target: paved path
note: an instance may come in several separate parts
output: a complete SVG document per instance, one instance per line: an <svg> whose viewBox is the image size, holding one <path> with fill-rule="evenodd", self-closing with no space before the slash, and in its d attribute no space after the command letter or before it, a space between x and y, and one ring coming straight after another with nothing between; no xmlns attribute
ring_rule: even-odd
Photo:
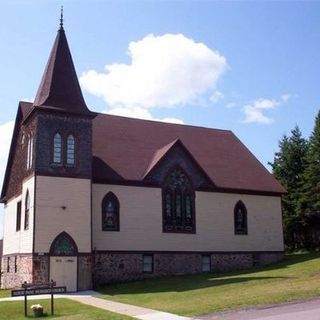
<svg viewBox="0 0 320 320"><path fill-rule="evenodd" d="M173 314L136 306L126 304L103 299L99 298L99 293L92 291L85 291L80 293L68 294L59 294L55 295L55 298L66 298L85 304L120 314L131 316L131 317L143 320L191 320L191 318L175 315ZM50 295L41 295L37 296L32 296L28 297L28 300L50 299ZM16 301L23 300L23 297L9 297L0 299L0 302L5 301Z"/></svg>
<svg viewBox="0 0 320 320"><path fill-rule="evenodd" d="M219 313L198 317L198 319L209 320L320 320L320 298L312 299L303 302L289 303L280 305L276 305L268 307L257 309L252 309Z"/></svg>

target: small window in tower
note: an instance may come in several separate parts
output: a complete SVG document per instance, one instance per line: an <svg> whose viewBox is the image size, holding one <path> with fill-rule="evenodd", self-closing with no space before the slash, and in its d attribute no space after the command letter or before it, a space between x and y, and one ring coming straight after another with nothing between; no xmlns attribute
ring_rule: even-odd
<svg viewBox="0 0 320 320"><path fill-rule="evenodd" d="M70 165L74 165L75 163L75 140L73 135L69 135L67 139L67 164Z"/></svg>
<svg viewBox="0 0 320 320"><path fill-rule="evenodd" d="M54 136L53 143L53 163L58 164L60 164L62 159L62 139L60 134L58 133L57 132Z"/></svg>

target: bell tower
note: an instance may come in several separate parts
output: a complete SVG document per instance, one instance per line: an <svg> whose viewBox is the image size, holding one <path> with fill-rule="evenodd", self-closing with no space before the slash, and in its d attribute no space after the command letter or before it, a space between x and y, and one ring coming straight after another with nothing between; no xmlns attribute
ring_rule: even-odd
<svg viewBox="0 0 320 320"><path fill-rule="evenodd" d="M34 152L33 167L35 178L34 242L33 246L34 256L38 263L34 263L33 276L35 281L45 281L53 279L59 285L66 285L71 291L89 289L91 285L91 184L92 158L92 121L94 114L87 107L81 91L65 32L61 12L60 26L56 37L30 113L26 122L30 120L35 123L33 135L34 139ZM55 250L50 250L60 234L66 235L70 241L77 249L70 258L71 251ZM63 282L67 277L71 284ZM64 266L56 266L60 262ZM70 269L75 270L70 275ZM69 256L67 260L64 256ZM60 270L57 274L56 270Z"/></svg>

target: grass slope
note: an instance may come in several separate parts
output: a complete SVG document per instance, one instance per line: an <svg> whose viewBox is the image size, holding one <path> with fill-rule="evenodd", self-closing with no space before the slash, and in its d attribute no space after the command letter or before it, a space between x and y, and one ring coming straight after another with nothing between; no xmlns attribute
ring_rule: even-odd
<svg viewBox="0 0 320 320"><path fill-rule="evenodd" d="M55 299L55 316L51 317L51 314L42 319L50 319L57 318L60 320L100 320L104 319L113 320L129 320L133 318L124 316L109 312L96 308L92 307L73 301L66 299ZM24 303L25 302L21 301L13 302L0 302L0 320L19 320L26 319L24 316ZM36 301L32 301L28 302L28 318L34 318L33 315L32 310L30 310L30 305L39 303L44 306L45 312L50 314L50 300L40 300Z"/></svg>
<svg viewBox="0 0 320 320"><path fill-rule="evenodd" d="M103 298L188 316L194 316L224 310L257 305L278 303L320 295L320 253L291 254L283 261L262 269L253 269L241 272L220 274L206 274L170 277L106 286L100 289Z"/></svg>
<svg viewBox="0 0 320 320"><path fill-rule="evenodd" d="M9 297L11 296L11 291L9 290L1 290L0 288L0 298Z"/></svg>

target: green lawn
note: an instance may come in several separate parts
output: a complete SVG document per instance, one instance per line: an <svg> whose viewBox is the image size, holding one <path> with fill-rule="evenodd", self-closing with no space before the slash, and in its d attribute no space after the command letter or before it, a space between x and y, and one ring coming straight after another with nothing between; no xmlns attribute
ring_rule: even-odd
<svg viewBox="0 0 320 320"><path fill-rule="evenodd" d="M9 297L11 296L11 291L9 290L1 290L0 288L0 298Z"/></svg>
<svg viewBox="0 0 320 320"><path fill-rule="evenodd" d="M105 311L97 308L88 306L77 302L66 299L55 299L55 316L51 318L50 311L50 300L28 301L28 318L34 318L33 315L32 310L30 310L30 305L39 303L44 306L44 311L49 315L44 319L57 318L60 320L100 320L104 319L113 320L129 320L133 318L121 315L110 312ZM24 301L16 301L14 302L0 302L0 320L15 320L24 319Z"/></svg>
<svg viewBox="0 0 320 320"><path fill-rule="evenodd" d="M320 296L320 253L306 253L287 256L285 260L281 262L262 269L253 269L241 272L220 274L202 274L198 275L169 277L106 286L98 290L103 294L103 298L174 313L187 316L194 316L228 309L232 309L265 304L277 303L316 296Z"/></svg>

